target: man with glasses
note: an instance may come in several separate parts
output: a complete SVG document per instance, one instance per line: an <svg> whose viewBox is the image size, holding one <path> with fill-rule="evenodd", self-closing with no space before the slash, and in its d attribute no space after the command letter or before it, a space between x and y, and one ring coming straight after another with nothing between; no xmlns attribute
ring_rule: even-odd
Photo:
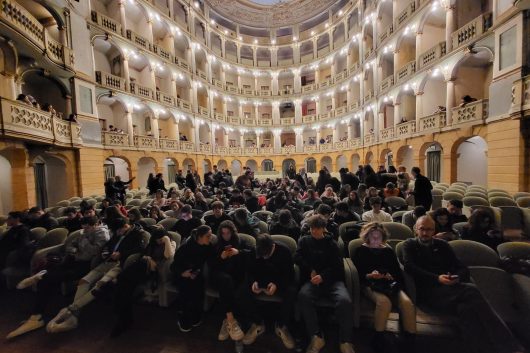
<svg viewBox="0 0 530 353"><path fill-rule="evenodd" d="M415 281L418 303L426 305L438 312L455 314L458 318L457 322L465 342L468 342L470 351L480 353L492 352L501 353L508 353L523 352L523 350L506 325L484 298L476 286L470 282L470 274L468 268L460 262L446 241L433 238L435 231L435 224L433 219L428 216L422 216L417 221L415 226L416 238L405 241L403 248L403 258L405 271L412 275Z"/></svg>

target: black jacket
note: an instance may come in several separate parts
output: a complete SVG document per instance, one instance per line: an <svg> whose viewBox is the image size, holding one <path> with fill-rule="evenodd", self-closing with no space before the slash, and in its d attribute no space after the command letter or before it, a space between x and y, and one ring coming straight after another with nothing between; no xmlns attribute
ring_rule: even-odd
<svg viewBox="0 0 530 353"><path fill-rule="evenodd" d="M185 179L185 181L186 187L190 188L193 192L195 192L197 187L197 184L194 177L192 173L187 173Z"/></svg>
<svg viewBox="0 0 530 353"><path fill-rule="evenodd" d="M426 206L430 206L432 203L432 195L431 191L433 188L431 183L428 178L420 174L416 176L414 187L414 194L415 202L416 206L421 205Z"/></svg>
<svg viewBox="0 0 530 353"><path fill-rule="evenodd" d="M204 217L204 220L205 224L209 226L214 234L217 234L218 228L221 222L225 221L226 220L232 220L231 217L224 213L218 218L212 214Z"/></svg>
<svg viewBox="0 0 530 353"><path fill-rule="evenodd" d="M249 285L257 281L260 288L265 288L270 283L274 283L280 291L283 290L293 283L294 279L294 265L291 252L288 248L281 244L276 242L273 254L268 259L259 258L252 261L249 271Z"/></svg>
<svg viewBox="0 0 530 353"><path fill-rule="evenodd" d="M214 249L213 245L200 245L193 239L191 238L178 248L174 256L174 259L170 267L173 277L177 280L181 278L180 274L187 270L201 271L206 261L214 255Z"/></svg>
<svg viewBox="0 0 530 353"><path fill-rule="evenodd" d="M122 267L129 256L134 254L143 252L146 245L141 226L136 225L132 225L128 232L123 236L123 240L119 243L121 236L114 235L105 245L102 250L102 254L107 252L110 254L115 251L120 253L119 263ZM118 242L119 242L117 249L115 249Z"/></svg>
<svg viewBox="0 0 530 353"><path fill-rule="evenodd" d="M32 234L27 226L21 223L20 225L12 227L0 238L0 269L2 269L8 265L29 265L29 262L35 250L35 243ZM6 264L7 257L11 252L10 258L14 263Z"/></svg>
<svg viewBox="0 0 530 353"><path fill-rule="evenodd" d="M300 268L300 279L301 285L309 281L312 269L323 278L322 285L330 285L338 281L344 281L344 269L341 255L337 243L331 237L326 235L324 238L318 240L309 235L301 238L298 242L298 246L295 257L295 262Z"/></svg>
<svg viewBox="0 0 530 353"><path fill-rule="evenodd" d="M177 232L181 235L182 239L186 239L187 238L191 235L192 230L202 225L202 222L197 218L192 217L190 220L179 219L172 228L171 231Z"/></svg>
<svg viewBox="0 0 530 353"><path fill-rule="evenodd" d="M341 184L344 185L349 185L351 186L351 190L357 190L360 182L358 177L355 175L349 172L345 173L340 174L341 179Z"/></svg>
<svg viewBox="0 0 530 353"><path fill-rule="evenodd" d="M252 196L245 200L245 205L247 209L248 210L252 213L261 210L261 206L259 204L258 199L255 195Z"/></svg>

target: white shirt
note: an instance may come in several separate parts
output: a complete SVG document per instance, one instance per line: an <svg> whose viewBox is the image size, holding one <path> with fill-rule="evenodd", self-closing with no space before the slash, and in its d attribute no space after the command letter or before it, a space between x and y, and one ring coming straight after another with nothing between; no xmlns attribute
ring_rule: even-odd
<svg viewBox="0 0 530 353"><path fill-rule="evenodd" d="M378 214L375 214L372 209L371 211L367 211L362 214L362 220L366 222L392 222L393 220L391 215L381 210Z"/></svg>

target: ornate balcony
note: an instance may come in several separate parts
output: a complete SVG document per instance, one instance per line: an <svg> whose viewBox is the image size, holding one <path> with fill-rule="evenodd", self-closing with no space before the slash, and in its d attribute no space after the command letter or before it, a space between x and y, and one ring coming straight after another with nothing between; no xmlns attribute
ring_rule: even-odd
<svg viewBox="0 0 530 353"><path fill-rule="evenodd" d="M243 152L244 152L245 155L251 155L249 156L256 155L259 153L259 149L256 147L245 147Z"/></svg>
<svg viewBox="0 0 530 353"><path fill-rule="evenodd" d="M138 84L134 82L130 82L130 92L136 95L141 97L150 99L154 99L153 95L153 91L151 88L144 86Z"/></svg>
<svg viewBox="0 0 530 353"><path fill-rule="evenodd" d="M376 141L376 137L374 133L369 133L364 136L364 144L366 145L370 145L375 143Z"/></svg>
<svg viewBox="0 0 530 353"><path fill-rule="evenodd" d="M390 25L379 34L379 44L381 43L393 34L393 31L394 27L392 23Z"/></svg>
<svg viewBox="0 0 530 353"><path fill-rule="evenodd" d="M181 68L189 72L190 70L191 72L190 67L187 62L183 59L176 57L174 59L174 63Z"/></svg>
<svg viewBox="0 0 530 353"><path fill-rule="evenodd" d="M209 144L204 143L200 143L199 148L199 152L204 153L211 153L212 151L212 146Z"/></svg>
<svg viewBox="0 0 530 353"><path fill-rule="evenodd" d="M259 153L263 155L270 155L274 154L274 148L272 147L261 147L263 148L259 148Z"/></svg>
<svg viewBox="0 0 530 353"><path fill-rule="evenodd" d="M489 101L486 99L484 99L469 103L462 107L456 107L452 109L453 113L452 118L452 125L456 125L466 123L483 123L488 116Z"/></svg>
<svg viewBox="0 0 530 353"><path fill-rule="evenodd" d="M321 152L332 151L334 146L333 147L333 143L324 143L326 144L321 144L320 143L319 148Z"/></svg>
<svg viewBox="0 0 530 353"><path fill-rule="evenodd" d="M221 155L228 155L228 147L222 146L216 146L215 150L216 152L217 153Z"/></svg>
<svg viewBox="0 0 530 353"><path fill-rule="evenodd" d="M191 112L191 103L188 101L184 100L180 98L177 98L177 107L179 107L181 109L186 111Z"/></svg>
<svg viewBox="0 0 530 353"><path fill-rule="evenodd" d="M200 115L204 117L209 117L209 112L208 108L200 106L199 105L198 110Z"/></svg>
<svg viewBox="0 0 530 353"><path fill-rule="evenodd" d="M333 110L327 112L326 113L318 114L318 120L321 121L325 121L331 119L333 116Z"/></svg>
<svg viewBox="0 0 530 353"><path fill-rule="evenodd" d="M0 135L33 141L37 141L64 146L77 146L81 144L80 128L79 124L63 120L49 113L19 102L1 98L1 126Z"/></svg>
<svg viewBox="0 0 530 353"><path fill-rule="evenodd" d="M512 87L511 104L510 113L514 113L522 111L530 110L530 75L529 75L515 81Z"/></svg>
<svg viewBox="0 0 530 353"><path fill-rule="evenodd" d="M195 147L193 142L185 141L180 141L180 147L181 151L188 152L194 152L195 148Z"/></svg>
<svg viewBox="0 0 530 353"><path fill-rule="evenodd" d="M152 44L149 40L138 34L129 29L126 30L126 35L127 39L128 39L135 44L138 45L146 50L151 51L152 51Z"/></svg>
<svg viewBox="0 0 530 353"><path fill-rule="evenodd" d="M416 61L410 61L398 70L396 74L396 83L400 83L406 80L416 72Z"/></svg>
<svg viewBox="0 0 530 353"><path fill-rule="evenodd" d="M160 57L170 62L174 62L173 57L173 56L170 52L159 46L155 44L153 44L153 52L159 56Z"/></svg>
<svg viewBox="0 0 530 353"><path fill-rule="evenodd" d="M334 145L335 150L339 150L339 151L348 149L349 145L349 142L346 140L344 141L335 142Z"/></svg>
<svg viewBox="0 0 530 353"><path fill-rule="evenodd" d="M96 82L101 85L107 88L114 89L118 89L124 91L126 91L126 83L125 79L122 78L102 71L97 71L95 72L96 76Z"/></svg>
<svg viewBox="0 0 530 353"><path fill-rule="evenodd" d="M306 115L302 117L302 122L304 123L308 123L315 122L316 120L316 115Z"/></svg>
<svg viewBox="0 0 530 353"><path fill-rule="evenodd" d="M280 123L283 127L284 126L294 125L295 121L295 118L293 117L285 117L280 119Z"/></svg>
<svg viewBox="0 0 530 353"><path fill-rule="evenodd" d="M492 24L492 13L487 13L479 16L473 20L463 26L456 31L452 33L452 40L453 50L458 48L463 45L464 45L477 38L487 31Z"/></svg>
<svg viewBox="0 0 530 353"><path fill-rule="evenodd" d="M229 152L227 152L231 155L240 155L242 154L242 150L244 150L240 147L229 147Z"/></svg>
<svg viewBox="0 0 530 353"><path fill-rule="evenodd" d="M102 132L102 141L103 145L107 146L116 147L129 147L129 137L128 135L124 133L106 132Z"/></svg>
<svg viewBox="0 0 530 353"><path fill-rule="evenodd" d="M420 132L431 130L438 130L446 126L446 112L440 112L423 117L419 119L419 126L417 126L417 131Z"/></svg>
<svg viewBox="0 0 530 353"><path fill-rule="evenodd" d="M150 136L135 135L134 138L134 145L136 148L143 149L148 149L152 150L157 149L157 141L154 137Z"/></svg>
<svg viewBox="0 0 530 353"><path fill-rule="evenodd" d="M395 127L395 137L399 138L403 138L410 137L415 133L416 129L416 122L414 121L409 121L411 122L406 122L398 124Z"/></svg>
<svg viewBox="0 0 530 353"><path fill-rule="evenodd" d="M171 139L166 139L160 138L159 141L160 149L165 150L171 150L176 151L180 150L180 141Z"/></svg>
<svg viewBox="0 0 530 353"><path fill-rule="evenodd" d="M352 148L357 148L362 146L362 139L360 138L354 138L349 141L349 147Z"/></svg>
<svg viewBox="0 0 530 353"><path fill-rule="evenodd" d="M442 57L446 55L446 42L444 41L439 43L420 55L418 60L419 68L419 69L423 69L425 67L435 62Z"/></svg>
<svg viewBox="0 0 530 353"><path fill-rule="evenodd" d="M302 93L306 93L314 91L318 87L314 84L310 84L302 86Z"/></svg>
<svg viewBox="0 0 530 353"><path fill-rule="evenodd" d="M364 97L364 101L365 103L369 101L375 97L374 92L373 90L368 90L365 95Z"/></svg>
<svg viewBox="0 0 530 353"><path fill-rule="evenodd" d="M394 137L394 127L387 127L389 128L382 129L379 133L379 137L381 141L388 141L393 139Z"/></svg>
<svg viewBox="0 0 530 353"><path fill-rule="evenodd" d="M196 71L196 75L200 78L205 81L207 81L207 74L203 71L197 69Z"/></svg>
<svg viewBox="0 0 530 353"><path fill-rule="evenodd" d="M402 12L398 14L395 20L395 24L394 28L397 28L401 26L407 19L411 17L411 16L416 10L416 0L412 0L405 8Z"/></svg>
<svg viewBox="0 0 530 353"><path fill-rule="evenodd" d="M93 22L106 29L114 33L120 34L121 36L122 32L122 27L120 23L107 16L95 11L91 11L91 16L92 22Z"/></svg>
<svg viewBox="0 0 530 353"><path fill-rule="evenodd" d="M259 118L258 121L258 125L261 126L272 126L273 124L273 120L271 119L267 119Z"/></svg>
<svg viewBox="0 0 530 353"><path fill-rule="evenodd" d="M281 153L285 155L286 154L291 154L296 152L296 146L292 145L288 146L286 146L281 148Z"/></svg>
<svg viewBox="0 0 530 353"><path fill-rule="evenodd" d="M337 117L345 114L349 111L348 110L347 106L342 106L337 108L336 108L334 112L334 116Z"/></svg>
<svg viewBox="0 0 530 353"><path fill-rule="evenodd" d="M175 102L174 97L159 91L156 91L156 100L167 105L175 106Z"/></svg>
<svg viewBox="0 0 530 353"><path fill-rule="evenodd" d="M383 92L389 89L390 88L394 85L394 75L392 74L388 76L381 82L380 87L380 92Z"/></svg>
<svg viewBox="0 0 530 353"><path fill-rule="evenodd" d="M352 111L360 108L361 104L360 101L357 101L350 104L350 106L349 110Z"/></svg>
<svg viewBox="0 0 530 353"><path fill-rule="evenodd" d="M308 145L304 146L304 152L307 153L314 153L318 152L318 145L314 144L316 145Z"/></svg>

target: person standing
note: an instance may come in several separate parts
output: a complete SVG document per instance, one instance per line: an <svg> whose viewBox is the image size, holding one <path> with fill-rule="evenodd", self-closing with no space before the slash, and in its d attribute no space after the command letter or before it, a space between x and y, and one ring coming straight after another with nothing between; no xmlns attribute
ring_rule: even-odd
<svg viewBox="0 0 530 353"><path fill-rule="evenodd" d="M419 167L413 167L411 170L412 175L415 179L413 195L415 200L415 206L423 206L428 212L431 208L432 204L432 194L431 190L433 189L432 185L429 179L421 174L421 171Z"/></svg>

